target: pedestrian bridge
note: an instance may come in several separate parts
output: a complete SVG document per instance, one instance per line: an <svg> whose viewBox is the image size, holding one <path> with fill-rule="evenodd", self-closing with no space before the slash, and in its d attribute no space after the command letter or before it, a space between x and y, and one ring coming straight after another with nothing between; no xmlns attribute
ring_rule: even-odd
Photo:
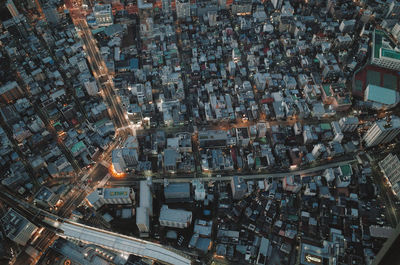
<svg viewBox="0 0 400 265"><path fill-rule="evenodd" d="M57 224L57 229L59 229L58 236L68 239L75 240L88 244L94 244L112 250L126 254L132 254L154 260L165 264L178 265L191 265L191 259L184 254L174 249L168 248L159 244L124 235L101 229L95 228L74 222L70 221L65 221Z"/></svg>

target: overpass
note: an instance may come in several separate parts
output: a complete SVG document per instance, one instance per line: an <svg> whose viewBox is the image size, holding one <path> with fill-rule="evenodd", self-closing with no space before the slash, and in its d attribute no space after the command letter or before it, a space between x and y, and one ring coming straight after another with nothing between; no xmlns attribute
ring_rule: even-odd
<svg viewBox="0 0 400 265"><path fill-rule="evenodd" d="M40 225L47 226L50 230L55 232L59 236L73 241L77 241L88 244L92 244L124 254L131 254L157 261L164 264L179 265L189 265L192 263L190 257L175 249L171 248L152 242L143 240L136 238L81 224L68 220L46 211L39 208L10 194L4 188L0 186L0 199L5 200L11 205L18 209L24 210L23 212L29 213L30 217L36 218L36 224L40 219Z"/></svg>
<svg viewBox="0 0 400 265"><path fill-rule="evenodd" d="M89 244L93 244L125 254L132 254L160 262L165 264L178 265L191 265L191 259L187 256L177 250L163 246L159 244L124 235L92 227L67 220L62 221L64 222L50 221L47 218L47 222L58 229L57 235L66 239L73 240Z"/></svg>

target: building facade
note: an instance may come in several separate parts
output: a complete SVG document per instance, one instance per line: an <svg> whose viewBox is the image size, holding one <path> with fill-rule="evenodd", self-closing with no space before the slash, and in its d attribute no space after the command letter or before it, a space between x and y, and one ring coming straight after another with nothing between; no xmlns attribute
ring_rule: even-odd
<svg viewBox="0 0 400 265"><path fill-rule="evenodd" d="M393 140L400 132L400 118L396 117L397 116L392 116L389 120L380 120L375 122L368 131L364 134L363 140L368 148L370 147L389 142Z"/></svg>
<svg viewBox="0 0 400 265"><path fill-rule="evenodd" d="M394 194L398 197L400 197L400 161L397 155L389 154L383 160L379 162L379 166L381 170L384 175L389 181L391 184L392 190Z"/></svg>
<svg viewBox="0 0 400 265"><path fill-rule="evenodd" d="M190 16L190 2L187 0L176 0L176 10L177 18L180 19L185 18Z"/></svg>
<svg viewBox="0 0 400 265"><path fill-rule="evenodd" d="M358 126L359 122L359 119L356 117L342 117L339 121L339 125L342 132L352 132L356 130Z"/></svg>
<svg viewBox="0 0 400 265"><path fill-rule="evenodd" d="M247 191L247 185L243 179L237 176L234 176L231 181L232 196L234 200L238 200L243 198L246 195Z"/></svg>
<svg viewBox="0 0 400 265"><path fill-rule="evenodd" d="M106 204L132 204L134 200L135 195L132 189L128 187L121 187L119 188L100 188L94 191L87 196L86 199L89 205L93 207L96 210L100 208Z"/></svg>
<svg viewBox="0 0 400 265"><path fill-rule="evenodd" d="M380 30L375 30L373 34L373 43L371 57L371 63L380 67L400 71L400 51L395 49L396 46L386 34L386 33Z"/></svg>
<svg viewBox="0 0 400 265"><path fill-rule="evenodd" d="M25 246L30 239L33 235L39 228L33 224L14 210L11 207L8 211L1 219L2 226L5 233L8 238L18 244Z"/></svg>
<svg viewBox="0 0 400 265"><path fill-rule="evenodd" d="M98 4L94 6L93 14L96 20L97 25L100 26L108 26L113 24L113 20L112 9L110 4L102 5L98 5Z"/></svg>
<svg viewBox="0 0 400 265"><path fill-rule="evenodd" d="M6 2L6 6L13 18L14 17L18 17L19 15L19 13L13 1L11 0L7 0Z"/></svg>
<svg viewBox="0 0 400 265"><path fill-rule="evenodd" d="M185 210L169 209L167 205L163 205L160 211L159 222L161 226L164 226L176 228L186 228L191 224L192 220L192 212L186 211Z"/></svg>

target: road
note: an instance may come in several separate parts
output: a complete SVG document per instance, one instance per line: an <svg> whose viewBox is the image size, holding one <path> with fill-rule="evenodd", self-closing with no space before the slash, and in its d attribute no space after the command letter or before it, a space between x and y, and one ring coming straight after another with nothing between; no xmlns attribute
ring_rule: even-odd
<svg viewBox="0 0 400 265"><path fill-rule="evenodd" d="M338 162L330 163L311 168L300 170L285 172L274 173L268 174L259 174L245 175L241 176L244 180L263 179L267 179L282 178L289 175L305 175L325 170L325 169L330 168L336 167L347 164L356 162L358 160L352 159ZM112 186L124 186L131 185L137 183L140 179L131 180L117 179L112 180ZM214 176L209 176L197 178L198 180L203 181L216 181L214 180L223 181L230 181L233 176L226 176L216 177L214 173ZM168 182L190 182L195 178L189 177L185 178L168 178ZM153 183L164 183L164 178L153 179Z"/></svg>
<svg viewBox="0 0 400 265"><path fill-rule="evenodd" d="M81 38L84 44L83 46L87 55L87 58L92 69L94 77L95 77L100 88L101 94L108 106L109 113L111 117L115 124L115 128L119 128L130 125L129 124L126 114L123 110L121 101L114 89L114 86L111 75L109 75L108 70L104 61L98 48L95 40L88 26L86 21L82 19L73 19L75 26L79 29Z"/></svg>

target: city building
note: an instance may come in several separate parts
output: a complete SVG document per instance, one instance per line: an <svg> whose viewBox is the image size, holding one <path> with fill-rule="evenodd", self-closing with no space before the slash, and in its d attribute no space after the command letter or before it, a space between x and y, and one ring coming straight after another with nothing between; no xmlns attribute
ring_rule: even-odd
<svg viewBox="0 0 400 265"><path fill-rule="evenodd" d="M334 170L336 177L336 187L340 188L344 187L348 187L350 185L351 179L353 173L351 165L344 165L340 166Z"/></svg>
<svg viewBox="0 0 400 265"><path fill-rule="evenodd" d="M101 4L96 4L94 7L93 12L96 22L97 25L101 27L102 26L108 26L113 24L113 18L112 9L110 4L100 5Z"/></svg>
<svg viewBox="0 0 400 265"><path fill-rule="evenodd" d="M226 131L218 130L210 130L206 131L199 131L198 136L200 148L211 148L226 147L226 146L228 142L228 136Z"/></svg>
<svg viewBox="0 0 400 265"><path fill-rule="evenodd" d="M190 17L190 1L186 0L176 0L176 10L177 18L180 19L188 17Z"/></svg>
<svg viewBox="0 0 400 265"><path fill-rule="evenodd" d="M84 85L87 92L90 96L93 96L98 95L99 90L95 80L89 81L89 80L85 82L84 81Z"/></svg>
<svg viewBox="0 0 400 265"><path fill-rule="evenodd" d="M391 31L391 32L395 39L396 38L399 42L400 40L400 23L396 23L393 27Z"/></svg>
<svg viewBox="0 0 400 265"><path fill-rule="evenodd" d="M14 0L7 0L6 2L6 6L13 18L14 17L18 17L19 15L18 9L16 7L13 1Z"/></svg>
<svg viewBox="0 0 400 265"><path fill-rule="evenodd" d="M0 87L0 102L5 103L9 103L13 101L22 97L23 97L24 93L22 89L17 83L18 82L12 81L14 82L9 82L4 85Z"/></svg>
<svg viewBox="0 0 400 265"><path fill-rule="evenodd" d="M176 209L171 209L166 205L162 205L160 212L159 221L160 225L163 226L171 227L176 228L186 228L191 224L192 220L192 212Z"/></svg>
<svg viewBox="0 0 400 265"><path fill-rule="evenodd" d="M400 71L400 50L396 49L396 45L384 31L380 30L375 30L373 34L373 43L371 57L371 63L380 67Z"/></svg>
<svg viewBox="0 0 400 265"><path fill-rule="evenodd" d="M283 177L282 185L283 189L287 191L292 191L290 192L296 193L300 191L302 186L300 176L296 175L292 175L288 176L287 175L284 179Z"/></svg>
<svg viewBox="0 0 400 265"><path fill-rule="evenodd" d="M188 201L190 198L190 183L167 183L167 184L164 188L164 196L167 201Z"/></svg>
<svg viewBox="0 0 400 265"><path fill-rule="evenodd" d="M369 102L372 104L372 108L377 109L387 109L395 107L398 103L399 101L399 92L395 90L388 88L383 87L374 85L373 84L369 84L366 88L366 89L364 93L364 101Z"/></svg>
<svg viewBox="0 0 400 265"><path fill-rule="evenodd" d="M99 188L91 193L86 197L86 200L90 206L92 206L96 210L107 204L132 204L134 200L135 195L132 189L128 187L121 187L117 188Z"/></svg>
<svg viewBox="0 0 400 265"><path fill-rule="evenodd" d="M5 234L9 239L20 245L25 246L38 229L38 227L30 222L24 217L17 213L14 209L10 208L7 212L1 219L2 227Z"/></svg>
<svg viewBox="0 0 400 265"><path fill-rule="evenodd" d="M206 190L203 183L197 179L193 179L195 180L192 180L192 185L194 189L194 199L197 201L203 201L206 197Z"/></svg>
<svg viewBox="0 0 400 265"><path fill-rule="evenodd" d="M388 1L387 4L388 6L386 16L387 18L392 17L398 17L400 14L400 2L395 0L391 1Z"/></svg>
<svg viewBox="0 0 400 265"><path fill-rule="evenodd" d="M121 173L131 170L138 164L138 154L136 149L132 148L121 148L117 149L114 149L112 153L112 163L113 167L116 172Z"/></svg>
<svg viewBox="0 0 400 265"><path fill-rule="evenodd" d="M331 126L334 133L334 137L333 141L339 142L339 144L342 140L344 136L340 127L340 126L339 122L335 121L333 122L331 122Z"/></svg>
<svg viewBox="0 0 400 265"><path fill-rule="evenodd" d="M233 176L231 182L232 195L234 200L239 200L243 198L247 193L247 186L246 182L240 177L238 176Z"/></svg>
<svg viewBox="0 0 400 265"><path fill-rule="evenodd" d="M51 23L55 25L59 23L60 20L60 16L55 6L54 6L50 3L46 3L43 7L42 9L48 23Z"/></svg>
<svg viewBox="0 0 400 265"><path fill-rule="evenodd" d="M50 209L54 208L59 200L60 196L48 188L44 186L42 186L39 191L35 194L34 201L34 203L41 206L45 208L50 208Z"/></svg>
<svg viewBox="0 0 400 265"><path fill-rule="evenodd" d="M148 212L148 208L140 206L136 208L136 224L139 230L141 238L142 237L148 237L148 234L150 230L150 217Z"/></svg>
<svg viewBox="0 0 400 265"><path fill-rule="evenodd" d="M385 143L391 142L400 132L400 118L395 116L392 116L385 119L387 120L379 120L374 123L368 131L364 134L363 139L367 147L370 147Z"/></svg>
<svg viewBox="0 0 400 265"><path fill-rule="evenodd" d="M349 32L353 31L356 23L356 20L354 19L350 20L343 20L340 25L339 28L339 30L343 33Z"/></svg>
<svg viewBox="0 0 400 265"><path fill-rule="evenodd" d="M358 118L353 116L354 117L344 117L340 118L339 123L340 128L342 132L352 132L356 130L358 126L359 122L359 120Z"/></svg>
<svg viewBox="0 0 400 265"><path fill-rule="evenodd" d="M144 180L140 181L140 193L139 204L140 206L136 208L136 224L139 230L141 238L142 237L147 237L150 230L150 219L153 214L153 199L151 189L152 182L151 178L146 179L148 180Z"/></svg>
<svg viewBox="0 0 400 265"><path fill-rule="evenodd" d="M397 155L395 153L394 155L390 153L390 154L386 156L383 160L378 163L381 170L384 175L388 180L391 186L391 188L393 192L396 196L400 198L400 161Z"/></svg>

